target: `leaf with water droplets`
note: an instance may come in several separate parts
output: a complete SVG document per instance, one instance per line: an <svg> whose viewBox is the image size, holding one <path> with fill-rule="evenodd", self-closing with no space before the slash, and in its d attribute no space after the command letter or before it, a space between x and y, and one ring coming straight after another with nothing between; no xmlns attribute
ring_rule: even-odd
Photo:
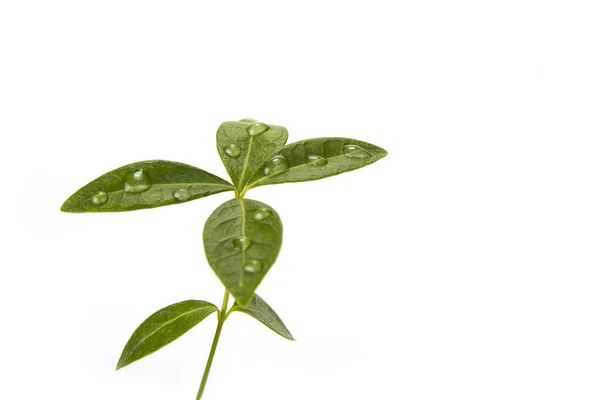
<svg viewBox="0 0 600 400"><path fill-rule="evenodd" d="M241 151L240 147L234 144L230 144L224 148L224 151L227 156L234 158L238 157L241 153Z"/></svg>
<svg viewBox="0 0 600 400"><path fill-rule="evenodd" d="M127 343L117 364L117 369L122 368L140 359L149 355L177 339L218 309L216 306L208 302L197 300L189 300L171 305L158 311L145 320L134 332Z"/></svg>
<svg viewBox="0 0 600 400"><path fill-rule="evenodd" d="M212 213L206 222L203 234L205 251L208 262L225 287L243 307L248 305L251 300L255 290L277 258L281 246L283 228L278 214L270 207L263 203L247 199L233 199L223 204Z"/></svg>
<svg viewBox="0 0 600 400"><path fill-rule="evenodd" d="M247 189L254 187L265 185L292 182L300 182L320 179L357 169L373 163L387 155L385 150L377 146L358 140L343 138L315 138L288 144L272 156L272 160L282 156L287 162L287 168L279 173L269 175L268 162L265 164L265 168L258 169L247 184Z"/></svg>
<svg viewBox="0 0 600 400"><path fill-rule="evenodd" d="M91 212L117 212L151 208L185 202L221 192L234 190L233 186L228 182L212 174L192 166L177 162L158 160L152 160L133 163L119 168L105 174L84 186L72 195L61 207L61 211L74 213Z"/></svg>
<svg viewBox="0 0 600 400"><path fill-rule="evenodd" d="M247 307L242 307L237 303L232 307L231 312L241 312L251 316L284 338L291 340L295 340L287 328L279 317L271 307L261 298L256 293L250 303Z"/></svg>
<svg viewBox="0 0 600 400"><path fill-rule="evenodd" d="M147 171L140 167L139 169L129 172L124 176L123 181L124 182L123 189L126 193L140 193L144 192L148 190L152 187L152 181Z"/></svg>
<svg viewBox="0 0 600 400"><path fill-rule="evenodd" d="M268 218L272 215L272 213L270 209L266 207L264 207L255 211L253 218L256 220L262 220Z"/></svg>
<svg viewBox="0 0 600 400"><path fill-rule="evenodd" d="M313 167L319 167L327 165L328 163L327 159L324 157L316 155L308 155L306 158L305 162L308 166Z"/></svg>
<svg viewBox="0 0 600 400"><path fill-rule="evenodd" d="M280 155L277 155L265 163L263 170L263 174L266 176L276 175L284 172L289 169L289 164L286 158Z"/></svg>
<svg viewBox="0 0 600 400"><path fill-rule="evenodd" d="M94 205L101 205L107 202L108 200L108 196L105 192L101 191L98 192L92 196L91 201Z"/></svg>
<svg viewBox="0 0 600 400"><path fill-rule="evenodd" d="M249 119L244 119L236 122L223 122L217 132L217 149L235 187L241 190L249 179L258 169L262 169L272 154L276 152L284 146L288 137L287 129L281 126L266 124Z"/></svg>

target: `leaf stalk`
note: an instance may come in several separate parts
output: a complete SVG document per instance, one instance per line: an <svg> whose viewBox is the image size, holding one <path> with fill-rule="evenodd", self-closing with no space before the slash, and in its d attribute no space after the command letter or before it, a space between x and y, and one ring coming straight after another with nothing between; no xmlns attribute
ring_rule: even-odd
<svg viewBox="0 0 600 400"><path fill-rule="evenodd" d="M230 294L228 290L225 290L224 296L221 308L218 315L218 321L214 337L209 355L206 364L202 380L195 400L200 400L203 394L208 378L214 357L215 355L223 325L229 314L227 311L228 303Z"/></svg>

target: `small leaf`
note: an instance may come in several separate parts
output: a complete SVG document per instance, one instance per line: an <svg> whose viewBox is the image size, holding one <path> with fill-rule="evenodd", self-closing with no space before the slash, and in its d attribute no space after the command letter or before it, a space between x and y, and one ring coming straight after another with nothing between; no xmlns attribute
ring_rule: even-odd
<svg viewBox="0 0 600 400"><path fill-rule="evenodd" d="M233 199L219 206L209 217L205 225L203 235L205 251L208 262L225 287L234 297L239 304L246 307L250 302L255 290L275 261L281 247L283 227L278 214L270 207L263 203L247 199Z"/></svg>
<svg viewBox="0 0 600 400"><path fill-rule="evenodd" d="M247 307L242 307L237 303L232 307L231 312L242 312L254 318L281 336L290 340L295 340L279 317L271 307L261 298L255 293L253 299Z"/></svg>
<svg viewBox="0 0 600 400"><path fill-rule="evenodd" d="M235 187L241 190L253 174L268 160L270 156L284 146L288 137L287 129L283 126L269 125L248 119L237 122L223 122L217 132L217 149Z"/></svg>
<svg viewBox="0 0 600 400"><path fill-rule="evenodd" d="M145 320L135 331L127 343L117 364L117 370L126 366L142 358L147 356L174 341L218 309L216 306L208 302L197 300L189 300L171 305L158 311Z"/></svg>
<svg viewBox="0 0 600 400"><path fill-rule="evenodd" d="M273 155L272 159L284 159L288 167L279 173L270 171L268 161L263 167L258 169L247 185L247 189L258 186L291 182L300 182L321 179L357 169L373 163L387 155L384 149L362 141L344 138L315 138L292 143L287 145Z"/></svg>
<svg viewBox="0 0 600 400"><path fill-rule="evenodd" d="M235 190L229 182L200 169L183 163L160 160L153 160L133 163L119 168L105 174L84 186L72 195L61 207L61 211L77 213L90 212L116 212L158 207L168 205L185 202L221 192Z"/></svg>

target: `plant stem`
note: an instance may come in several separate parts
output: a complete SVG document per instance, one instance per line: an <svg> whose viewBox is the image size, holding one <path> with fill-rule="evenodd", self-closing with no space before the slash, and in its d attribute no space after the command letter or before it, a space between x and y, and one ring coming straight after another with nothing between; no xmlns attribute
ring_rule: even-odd
<svg viewBox="0 0 600 400"><path fill-rule="evenodd" d="M229 291L225 290L224 296L221 309L218 315L218 321L216 330L215 334L209 355L205 368L202 380L197 395L196 400L200 400L204 391L208 378L218 343L223 325L228 316L227 311L228 302L229 298Z"/></svg>

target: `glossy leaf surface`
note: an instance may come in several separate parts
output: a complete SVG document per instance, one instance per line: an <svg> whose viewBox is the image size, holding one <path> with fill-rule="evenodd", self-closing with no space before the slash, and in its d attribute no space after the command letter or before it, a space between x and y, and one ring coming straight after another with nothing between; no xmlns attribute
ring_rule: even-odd
<svg viewBox="0 0 600 400"><path fill-rule="evenodd" d="M256 293L250 303L247 307L242 307L236 303L231 310L233 312L241 312L253 317L278 334L283 337L290 340L295 340L287 328L279 317L271 307L261 298Z"/></svg>
<svg viewBox="0 0 600 400"><path fill-rule="evenodd" d="M241 190L253 174L264 165L271 155L283 147L287 141L288 135L287 129L283 126L271 125L264 125L270 128L262 133L251 135L253 126L257 122L245 121L237 122L224 122L219 128L217 132L217 149L235 187Z"/></svg>
<svg viewBox="0 0 600 400"><path fill-rule="evenodd" d="M205 252L209 264L224 285L234 297L239 304L246 307L250 302L255 290L277 258L281 246L283 228L278 214L270 207L263 203L247 199L233 199L219 206L210 216L206 222L203 234Z"/></svg>
<svg viewBox="0 0 600 400"><path fill-rule="evenodd" d="M77 213L90 212L116 212L158 207L168 205L185 202L221 192L234 190L233 186L228 182L212 174L192 166L177 162L158 160L152 160L133 163L119 168L105 174L84 186L72 195L61 207L61 211Z"/></svg>
<svg viewBox="0 0 600 400"><path fill-rule="evenodd" d="M158 311L145 320L135 331L127 343L117 364L117 369L122 368L154 352L172 342L181 336L211 314L218 310L216 306L208 302L196 300L189 300L171 305Z"/></svg>
<svg viewBox="0 0 600 400"><path fill-rule="evenodd" d="M268 168L259 168L248 183L248 188L264 185L292 182L300 182L321 179L357 169L373 163L387 155L387 151L374 145L361 141L352 139L331 137L332 138L317 138L291 143L280 149L274 157L284 157L289 167L281 172L268 175Z"/></svg>

